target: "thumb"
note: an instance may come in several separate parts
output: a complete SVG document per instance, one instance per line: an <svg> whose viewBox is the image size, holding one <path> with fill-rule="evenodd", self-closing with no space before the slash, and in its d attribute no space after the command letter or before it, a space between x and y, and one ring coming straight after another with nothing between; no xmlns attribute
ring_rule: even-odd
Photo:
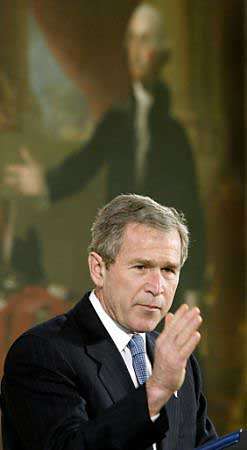
<svg viewBox="0 0 247 450"><path fill-rule="evenodd" d="M32 157L30 152L27 147L21 147L20 150L20 155L22 159L26 164L31 165L35 164L35 161Z"/></svg>

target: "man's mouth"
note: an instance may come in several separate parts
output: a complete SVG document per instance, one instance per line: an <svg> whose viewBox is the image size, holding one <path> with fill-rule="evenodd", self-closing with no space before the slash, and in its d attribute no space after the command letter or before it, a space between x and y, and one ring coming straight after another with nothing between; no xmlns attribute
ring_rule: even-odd
<svg viewBox="0 0 247 450"><path fill-rule="evenodd" d="M150 310L155 310L153 311L158 310L162 309L161 308L161 307L157 305L147 304L148 305L144 304L140 304L139 306L141 306Z"/></svg>

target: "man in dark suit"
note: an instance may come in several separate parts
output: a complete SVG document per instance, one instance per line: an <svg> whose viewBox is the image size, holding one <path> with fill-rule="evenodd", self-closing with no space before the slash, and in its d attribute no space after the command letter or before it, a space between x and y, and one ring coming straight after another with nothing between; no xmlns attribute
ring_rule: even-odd
<svg viewBox="0 0 247 450"><path fill-rule="evenodd" d="M169 312L179 280L180 271L187 257L188 247L188 231L183 218L175 209L162 206L148 197L130 194L117 196L99 212L92 227L92 238L89 250L89 268L95 289L89 293L69 312L37 326L23 334L14 344L7 355L2 386L2 402L9 422L22 450L128 450L160 449L165 450L189 450L215 437L215 430L207 415L206 400L202 393L200 372L195 358L192 354L200 339L198 329L202 320L198 307L189 308L185 303L173 314ZM160 335L153 331L164 317L165 325Z"/></svg>
<svg viewBox="0 0 247 450"><path fill-rule="evenodd" d="M194 298L202 291L203 285L205 262L204 239L204 222L197 181L193 153L184 129L178 121L171 116L169 91L164 82L159 82L159 74L162 67L168 60L170 51L163 20L159 12L152 6L144 4L137 7L130 19L126 34L126 50L131 81L131 93L126 103L115 107L108 111L96 127L92 136L83 148L73 153L60 164L44 173L41 167L31 159L27 152L22 152L25 165L8 166L6 182L18 191L30 195L42 195L49 202L55 202L81 190L105 163L108 169L107 184L107 201L121 193L135 192L153 197L164 204L175 207L185 213L193 236L191 244L191 258L183 274L181 298L180 302Z"/></svg>

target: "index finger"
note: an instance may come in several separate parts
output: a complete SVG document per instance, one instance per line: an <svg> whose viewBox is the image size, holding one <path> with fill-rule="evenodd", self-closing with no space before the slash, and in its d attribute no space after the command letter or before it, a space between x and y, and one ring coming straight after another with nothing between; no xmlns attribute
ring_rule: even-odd
<svg viewBox="0 0 247 450"><path fill-rule="evenodd" d="M170 335L174 337L179 334L182 330L190 324L196 322L200 323L201 321L200 311L198 307L189 308L189 306L185 304L182 304L178 309L173 316L172 319L168 319L168 323L166 327L165 325L164 332L164 336L168 331Z"/></svg>
<svg viewBox="0 0 247 450"><path fill-rule="evenodd" d="M175 313L168 312L165 317L164 320L164 327L162 331L167 330L171 325L172 324L175 317L176 315L176 320L177 320L181 317L187 312L189 308L188 305L184 304L180 306Z"/></svg>

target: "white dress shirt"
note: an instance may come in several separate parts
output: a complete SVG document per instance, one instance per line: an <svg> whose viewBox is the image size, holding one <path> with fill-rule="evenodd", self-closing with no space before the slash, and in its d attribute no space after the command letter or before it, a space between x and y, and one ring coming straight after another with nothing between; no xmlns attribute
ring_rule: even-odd
<svg viewBox="0 0 247 450"><path fill-rule="evenodd" d="M133 86L133 90L136 103L135 129L136 133L136 151L135 155L136 161L136 172L137 186L141 186L143 180L145 176L146 168L147 157L147 153L150 141L150 132L148 122L148 118L149 112L154 101L153 97L149 92L145 90L141 83L135 83Z"/></svg>

